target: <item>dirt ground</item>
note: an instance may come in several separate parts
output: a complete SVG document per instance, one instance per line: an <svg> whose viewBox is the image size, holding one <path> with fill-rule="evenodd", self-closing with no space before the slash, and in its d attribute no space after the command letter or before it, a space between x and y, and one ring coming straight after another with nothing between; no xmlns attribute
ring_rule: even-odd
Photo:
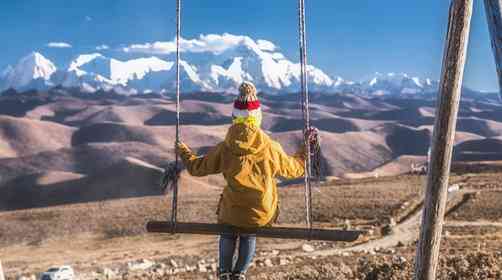
<svg viewBox="0 0 502 280"><path fill-rule="evenodd" d="M217 236L146 234L144 226L148 219L165 220L168 216L170 196L139 198L7 212L0 212L0 256L7 278L14 279L21 275L35 275L54 265L71 264L81 279L102 279L111 278L134 279L214 279L217 256ZM367 233L355 243L309 242L308 241L259 239L256 259L249 273L252 279L411 279L425 178L420 176L404 175L398 177L341 180L324 183L314 193L314 217L317 226L326 227L364 229ZM441 266L437 279L501 279L502 259L502 205L498 199L502 197L501 172L457 175L451 178L451 184L459 184L460 190L450 195L447 217L441 251ZM214 211L218 197L218 191L180 195L180 220L214 222ZM281 211L280 224L301 227L303 222L303 190L301 186L281 187ZM145 259L156 264L147 269L132 272L130 264ZM390 223L391 233L383 231ZM105 268L114 273L105 273Z"/></svg>

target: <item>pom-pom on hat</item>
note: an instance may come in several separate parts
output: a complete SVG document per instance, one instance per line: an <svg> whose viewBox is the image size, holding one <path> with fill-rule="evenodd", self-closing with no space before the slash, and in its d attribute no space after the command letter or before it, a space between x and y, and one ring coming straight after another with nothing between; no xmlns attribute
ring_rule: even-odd
<svg viewBox="0 0 502 280"><path fill-rule="evenodd" d="M262 114L260 106L260 102L257 97L256 88L251 82L243 82L239 88L239 94L234 102L234 106L233 110L232 115L234 119L234 123L246 123L253 124L259 127L261 124Z"/></svg>

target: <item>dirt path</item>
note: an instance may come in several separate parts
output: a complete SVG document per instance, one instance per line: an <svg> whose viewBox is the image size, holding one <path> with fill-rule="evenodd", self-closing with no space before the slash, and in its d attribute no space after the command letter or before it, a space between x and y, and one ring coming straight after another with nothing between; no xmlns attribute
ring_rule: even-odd
<svg viewBox="0 0 502 280"><path fill-rule="evenodd" d="M423 207L420 207L406 219L399 223L393 228L392 233L379 239L371 240L367 242L347 248L322 250L310 254L313 254L319 256L323 256L338 255L347 252L354 252L373 251L378 249L382 249L395 247L400 244L410 244L417 240L421 221L422 219ZM448 201L449 205L447 210L456 208L465 202L464 197L464 192L460 191L449 193Z"/></svg>

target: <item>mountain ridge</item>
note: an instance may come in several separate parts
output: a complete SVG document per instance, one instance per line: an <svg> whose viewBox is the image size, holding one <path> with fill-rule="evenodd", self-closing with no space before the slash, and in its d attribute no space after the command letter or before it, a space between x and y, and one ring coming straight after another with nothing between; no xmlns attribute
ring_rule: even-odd
<svg viewBox="0 0 502 280"><path fill-rule="evenodd" d="M60 87L87 92L112 91L122 94L166 93L175 91L175 72L173 52L175 48L171 41L142 44L135 44L122 49L123 53L131 54L131 59L119 59L96 52L77 55L64 66L57 68L55 64L38 52L33 52L19 60L16 65L8 67L0 73L0 92L13 89L19 92L32 90L45 91L55 87ZM254 40L249 37L224 33L220 35L214 34L202 35L197 39L181 39L182 57L180 68L181 88L183 92L236 92L240 83L245 80L254 82L258 90L271 94L279 94L289 92L298 92L300 88L300 64L287 59L272 42L264 40ZM376 73L371 77L363 81L357 82L346 80L338 76L331 76L313 65L307 65L310 91L328 94L337 93L351 93L366 97L419 97L432 98L436 95L439 82L429 78L424 79L403 73ZM482 95L481 92L465 88L469 93Z"/></svg>

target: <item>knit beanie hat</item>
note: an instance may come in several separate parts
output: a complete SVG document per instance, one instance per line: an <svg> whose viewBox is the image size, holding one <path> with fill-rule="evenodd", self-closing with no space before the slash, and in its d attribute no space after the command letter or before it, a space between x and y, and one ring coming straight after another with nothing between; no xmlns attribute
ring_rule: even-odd
<svg viewBox="0 0 502 280"><path fill-rule="evenodd" d="M239 88L239 94L234 102L234 106L232 114L234 124L241 123L245 123L254 125L260 128L262 117L262 112L260 106L260 102L258 99L255 86L249 82L243 82Z"/></svg>

